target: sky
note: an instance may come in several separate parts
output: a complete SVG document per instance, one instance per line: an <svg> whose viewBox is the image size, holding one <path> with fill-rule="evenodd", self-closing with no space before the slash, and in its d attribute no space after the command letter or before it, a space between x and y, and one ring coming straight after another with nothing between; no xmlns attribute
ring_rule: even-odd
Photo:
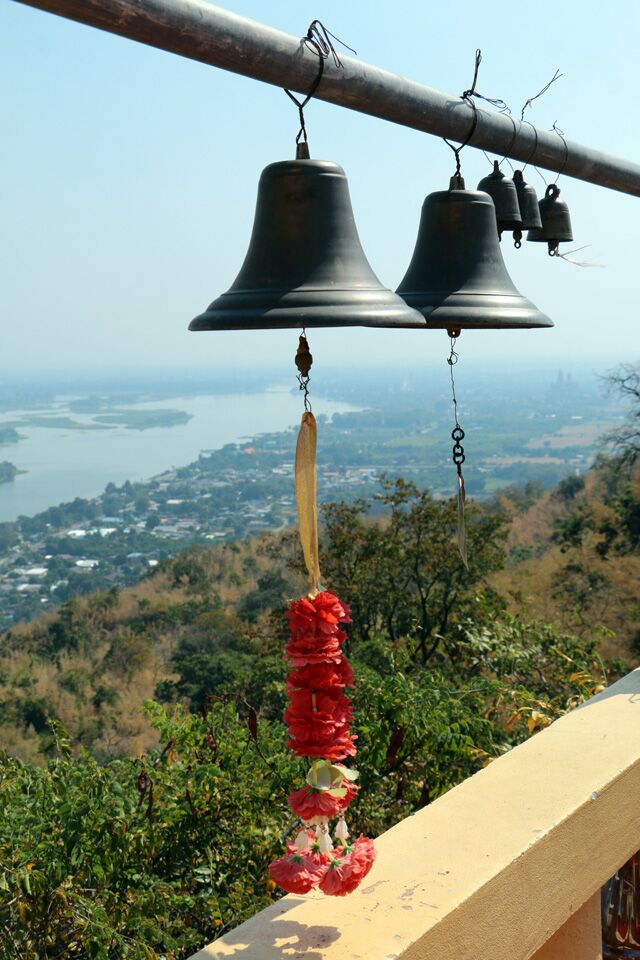
<svg viewBox="0 0 640 960"><path fill-rule="evenodd" d="M135 368L186 369L280 366L295 353L297 331L188 333L188 321L231 285L242 263L249 239L260 172L270 162L293 157L298 112L280 89L179 57L5 0L0 6L0 123L3 130L0 313L3 329L0 374ZM592 0L483 7L467 0L451 5L412 0L313 0L226 0L227 8L301 37L312 19L320 18L364 60L457 95L470 85L476 46L484 54L477 87L484 95L503 98L515 113L559 68L564 75L526 115L545 130L557 122L568 138L628 159L640 157L640 126L634 118L640 4L635 0L619 0L610 15ZM563 177L559 185L571 211L575 243L569 248L590 245L576 256L604 266L584 269L547 256L544 245L524 243L519 253L503 240L503 253L515 286L556 322L554 330L466 332L459 342L465 361L487 368L519 368L542 360L558 368L580 362L599 370L640 357L637 309L639 199ZM424 195L447 187L454 166L451 151L440 139L315 100L306 110L312 157L338 161L347 172L357 227L370 263L384 284L394 288L403 276L413 248ZM313 331L311 345L316 361L353 370L353 363L398 365L441 362L447 345L444 331L376 331L361 328ZM481 150L465 149L461 168L470 188L491 169ZM530 168L528 178L542 195L544 181Z"/></svg>

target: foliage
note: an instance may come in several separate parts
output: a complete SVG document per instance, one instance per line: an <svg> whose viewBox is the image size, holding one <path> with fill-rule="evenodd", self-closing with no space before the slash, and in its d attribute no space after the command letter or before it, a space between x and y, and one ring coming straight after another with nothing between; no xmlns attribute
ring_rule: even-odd
<svg viewBox="0 0 640 960"><path fill-rule="evenodd" d="M283 602L301 591L300 558L290 539L270 537L263 552L242 543L167 559L132 591L112 589L62 605L57 615L5 636L0 647L0 723L17 745L11 752L33 757L40 766L3 754L0 763L0 955L55 960L78 957L132 960L159 957L182 960L275 898L265 867L282 849L281 837L291 826L285 795L302 781L303 765L287 751L281 716L284 697ZM469 572L462 568L452 543L456 520L453 502L436 500L403 480L387 481L374 503L332 504L324 514L322 568L328 584L353 606L348 651L358 682L353 694L361 790L349 809L350 830L374 836L428 803L599 690L608 678L599 650L600 625L592 615L595 601L609 591L614 562L635 563L637 480L615 478L610 461L604 459L582 488L574 483L558 495L529 491L514 508L519 523L532 511L549 511L557 529L555 550L562 573L545 592L545 603L565 612L580 634L505 612L505 602L493 585L504 562L504 539L510 512L469 505ZM139 703L154 691L165 705L148 701L141 719ZM73 724L72 743L60 721Z"/></svg>
<svg viewBox="0 0 640 960"><path fill-rule="evenodd" d="M149 702L144 709L161 737L161 749L138 759L124 758L101 765L84 749L75 758L63 729L55 724L55 757L44 770L3 755L0 759L0 942L9 955L27 955L35 960L81 956L96 958L183 958L270 901L274 895L265 867L281 849L280 835L289 825L285 794L302 778L302 765L286 751L282 723L273 720L249 721L251 711L240 698L214 698L200 714L187 713L180 704L168 709ZM492 630L469 628L459 650L464 670L422 670L378 636L361 645L355 664L359 681L355 694L356 727L360 746L361 791L350 812L353 831L377 834L443 792L595 690L600 679L593 646L586 647L545 627L512 622Z"/></svg>
<svg viewBox="0 0 640 960"><path fill-rule="evenodd" d="M44 771L3 755L0 759L0 793L3 815L0 825L0 944L6 956L29 956L30 960L81 956L95 958L184 957L270 900L270 891L265 884L266 866L277 850L284 821L284 788L296 773L279 725L257 734L264 745L252 742L247 726L232 703L219 702L203 717L175 708L171 716L152 702L145 707L163 742L163 750L150 757L118 760L102 767L84 750L74 759L63 729L56 727L57 756Z"/></svg>
<svg viewBox="0 0 640 960"><path fill-rule="evenodd" d="M457 523L456 502L435 500L411 483L398 479L383 482L383 493L376 498L388 514L388 522L376 525L366 522L364 517L369 505L361 501L352 504L330 504L325 511L324 549L321 566L328 581L340 596L348 597L352 610L354 640L366 640L374 633L384 632L393 644L404 638L411 638L413 657L424 666L442 643L451 650L446 640L455 633L456 625L469 611L482 584L486 598L492 596L491 614L500 609L500 603L486 585L487 577L503 563L504 518L471 504L467 510L467 535L469 567L465 569L452 545Z"/></svg>
<svg viewBox="0 0 640 960"><path fill-rule="evenodd" d="M640 365L623 364L606 378L606 382L610 389L617 393L629 403L629 414L622 426L606 434L605 440L627 465L634 465L640 455Z"/></svg>

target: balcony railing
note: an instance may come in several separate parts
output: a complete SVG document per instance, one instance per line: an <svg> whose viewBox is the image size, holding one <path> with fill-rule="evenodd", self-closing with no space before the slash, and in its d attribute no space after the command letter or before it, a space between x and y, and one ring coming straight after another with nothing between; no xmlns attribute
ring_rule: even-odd
<svg viewBox="0 0 640 960"><path fill-rule="evenodd" d="M349 897L287 896L196 954L191 960L238 957L244 960L479 960L591 960L602 957L599 889L640 846L640 670L635 671L426 807L377 838L378 859L363 886Z"/></svg>

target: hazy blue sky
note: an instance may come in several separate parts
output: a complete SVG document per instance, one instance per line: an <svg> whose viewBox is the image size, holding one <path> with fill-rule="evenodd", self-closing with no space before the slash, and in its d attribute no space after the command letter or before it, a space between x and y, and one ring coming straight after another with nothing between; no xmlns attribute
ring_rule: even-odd
<svg viewBox="0 0 640 960"><path fill-rule="evenodd" d="M12 369L193 365L265 364L292 354L296 332L188 334L188 321L234 281L248 243L260 170L270 162L291 157L298 115L282 91L6 1L0 5L0 119L3 136L0 312L3 330L0 375ZM640 4L629 0L606 6L593 2L482 5L466 0L453 4L406 0L341 0L227 0L228 8L301 36L315 16L357 50L361 58L455 94L470 85L475 47L484 51L478 90L505 99L515 111L560 68L565 75L528 114L529 120L547 129L556 121L568 137L631 159L640 157L640 131L636 90ZM576 245L591 244L580 256L606 265L604 269L582 269L548 258L542 245L525 243L520 253L503 241L506 263L518 288L556 321L555 330L473 334L463 336L465 357L472 362L517 364L542 357L559 366L583 359L598 367L638 357L638 200L565 178L560 183L572 215ZM316 101L306 111L313 157L338 160L347 171L358 228L370 262L386 285L395 286L402 277L413 247L424 194L446 187L453 165L451 151L438 139ZM440 358L446 346L443 332L314 331L311 349L326 364L359 358L403 362ZM467 185L474 187L490 166L481 152L467 149L462 159ZM544 183L532 169L529 177L540 192Z"/></svg>

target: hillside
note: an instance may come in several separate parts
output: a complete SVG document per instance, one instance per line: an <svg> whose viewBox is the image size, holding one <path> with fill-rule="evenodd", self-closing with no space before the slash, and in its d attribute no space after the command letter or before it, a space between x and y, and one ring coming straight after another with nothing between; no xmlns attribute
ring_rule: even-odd
<svg viewBox="0 0 640 960"><path fill-rule="evenodd" d="M508 608L512 613L547 621L579 636L599 638L603 655L635 659L640 653L640 643L638 586L640 582L640 472L617 471L614 460L601 459L585 477L569 477L551 491L545 492L523 510L516 510L512 501L501 497L501 505L511 518L507 542L508 560L503 570L495 575L492 581L498 591L508 599Z"/></svg>
<svg viewBox="0 0 640 960"><path fill-rule="evenodd" d="M204 631L211 655L227 653L229 646L243 647L249 656L257 643L251 622L240 620L235 611L252 602L260 575L272 567L253 542L217 546L166 561L134 587L121 590L115 589L68 601L58 611L12 629L0 639L0 734L3 749L28 759L38 759L47 747L49 718L59 718L77 743L91 748L100 759L122 754L137 755L155 745L158 737L140 711L143 701L153 697L159 684L178 680L171 659L178 646Z"/></svg>
<svg viewBox="0 0 640 960"><path fill-rule="evenodd" d="M281 621L272 614L305 588L296 566L296 545L289 535L266 534L259 540L225 544L168 558L131 588L111 590L68 601L59 611L14 628L0 639L0 735L3 748L28 759L41 760L50 747L49 720L60 719L77 744L90 748L99 759L144 752L157 743L157 735L141 712L141 702L153 697L169 702L180 698L198 707L204 695L232 689L250 690L256 662L272 674L275 704L283 675ZM569 478L548 493L536 488L506 491L480 515L494 518L490 531L491 558L482 561L466 586L468 598L483 597L488 622L503 610L520 620L540 621L587 641L597 640L603 657L634 662L639 649L637 584L640 577L639 520L640 484L638 475L626 479L605 460L584 478ZM387 570L371 567L371 556L384 543L389 554L390 518L371 521L353 505L328 507L323 567L330 583L341 586L363 623L353 625L365 641L376 632L393 640L397 633L416 634L417 613L403 593L393 556ZM431 526L430 540L413 542L409 527L402 534L421 564L427 551L443 551L436 573L445 583L457 583L459 564L447 534L436 543L434 533L451 521L445 504L421 495L420 507ZM444 611L445 628L438 622L440 598L434 592L424 631L435 637L434 656L442 656L437 637L451 629L462 630L471 614L478 624L479 610L459 595L454 612ZM408 488L387 492L387 509L405 509ZM369 611L374 580L379 593L375 617ZM382 592L392 598L396 625L389 617Z"/></svg>

